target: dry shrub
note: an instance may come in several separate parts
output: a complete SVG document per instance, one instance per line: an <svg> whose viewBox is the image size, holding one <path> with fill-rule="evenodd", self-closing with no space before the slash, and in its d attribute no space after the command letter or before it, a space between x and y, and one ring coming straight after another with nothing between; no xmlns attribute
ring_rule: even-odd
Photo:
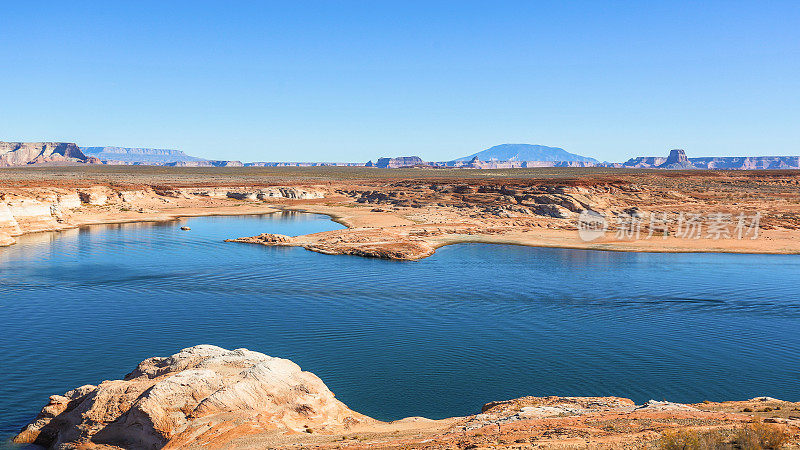
<svg viewBox="0 0 800 450"><path fill-rule="evenodd" d="M733 430L707 430L683 429L666 431L659 442L659 448L666 450L710 450L739 449L748 450L777 449L789 442L789 434L783 426L759 423L755 423Z"/></svg>
<svg viewBox="0 0 800 450"><path fill-rule="evenodd" d="M789 434L785 427L779 425L775 425L760 423L755 423L748 426L740 428L737 432L735 439L736 444L743 449L777 449L786 444L789 440Z"/></svg>
<svg viewBox="0 0 800 450"><path fill-rule="evenodd" d="M732 448L728 445L729 439L729 434L722 430L706 430L684 429L666 431L661 439L659 447L665 450L714 450Z"/></svg>

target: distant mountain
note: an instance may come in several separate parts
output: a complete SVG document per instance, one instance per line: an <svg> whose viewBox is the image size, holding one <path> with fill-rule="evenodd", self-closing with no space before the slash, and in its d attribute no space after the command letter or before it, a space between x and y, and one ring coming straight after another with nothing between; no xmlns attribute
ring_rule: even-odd
<svg viewBox="0 0 800 450"><path fill-rule="evenodd" d="M162 164L178 162L195 162L206 161L206 159L190 156L179 150L167 149L139 148L107 147L82 147L81 150L88 156L92 156L104 161L117 161L130 164Z"/></svg>
<svg viewBox="0 0 800 450"><path fill-rule="evenodd" d="M490 148L477 153L454 160L455 161L469 161L476 157L481 161L558 161L585 162L598 163L596 159L575 154L568 152L561 148L527 144L502 144Z"/></svg>

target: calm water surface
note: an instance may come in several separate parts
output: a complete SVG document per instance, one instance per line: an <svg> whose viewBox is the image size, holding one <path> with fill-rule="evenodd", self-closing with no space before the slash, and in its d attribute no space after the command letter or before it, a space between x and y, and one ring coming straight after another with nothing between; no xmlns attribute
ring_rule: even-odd
<svg viewBox="0 0 800 450"><path fill-rule="evenodd" d="M36 415L49 396L80 385L121 378L145 357L169 355L185 347L207 342L230 349L242 347L290 359L319 376L350 408L383 420L418 415L436 418L475 413L484 402L528 395L619 395L642 402L652 398L685 402L750 398L760 394L800 401L800 256L622 253L475 244L448 246L421 262L401 262L323 255L296 248L276 248L221 242L225 238L270 232L294 235L341 228L323 216L300 214L194 218L177 223L104 226L22 237L19 245L0 250L0 439L6 438ZM179 231L179 225L190 225L191 232Z"/></svg>

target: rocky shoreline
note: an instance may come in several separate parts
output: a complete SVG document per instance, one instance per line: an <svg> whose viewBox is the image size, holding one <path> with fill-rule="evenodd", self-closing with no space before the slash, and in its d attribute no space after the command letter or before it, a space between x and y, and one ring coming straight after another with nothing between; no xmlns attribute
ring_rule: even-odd
<svg viewBox="0 0 800 450"><path fill-rule="evenodd" d="M64 188L51 186L0 189L0 246L14 245L16 237L24 234L48 231L59 231L86 225L97 224L175 220L180 217L208 215L227 215L269 213L278 211L264 202L271 200L304 200L321 198L325 195L320 190L303 186L245 187L231 188L212 186L204 188L168 188L153 186L135 189L128 189L99 185L82 188Z"/></svg>
<svg viewBox="0 0 800 450"><path fill-rule="evenodd" d="M78 387L62 395L53 395L37 417L14 438L14 442L35 444L48 448L279 448L312 446L319 448L462 448L591 447L636 448L661 445L667 439L685 439L680 436L711 435L720 442L737 442L743 433L774 444L800 444L800 404L764 397L741 402L706 402L690 405L659 401L638 405L628 399L615 397L529 397L486 403L476 415L436 420L414 417L385 423L351 410L334 396L321 380L290 361L243 349L227 350L212 345L197 345L167 357L154 357L143 361L123 379Z"/></svg>

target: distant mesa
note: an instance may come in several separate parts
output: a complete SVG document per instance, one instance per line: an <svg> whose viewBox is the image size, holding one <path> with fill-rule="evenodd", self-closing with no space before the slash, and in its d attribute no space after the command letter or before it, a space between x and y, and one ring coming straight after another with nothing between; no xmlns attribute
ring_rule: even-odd
<svg viewBox="0 0 800 450"><path fill-rule="evenodd" d="M427 166L432 164L427 163L417 156L402 156L404 157L388 158L379 158L374 166L380 168L399 168L404 167Z"/></svg>
<svg viewBox="0 0 800 450"><path fill-rule="evenodd" d="M429 162L417 156L383 157L363 163L343 162L244 162L236 160L210 160L189 155L180 150L130 147L78 147L75 143L63 142L0 142L0 167L28 165L67 165L90 164L125 165L155 165L173 167L322 167L326 166L383 168L388 169L408 167L486 169L565 167L596 167L686 170L692 169L751 170L800 169L800 156L688 157L683 149L672 149L667 156L639 156L622 163L601 162L593 158L568 152L561 148L528 144L504 144L495 146L476 153L449 161Z"/></svg>
<svg viewBox="0 0 800 450"><path fill-rule="evenodd" d="M800 156L760 156L738 157L706 157L688 158L684 149L672 149L667 156L644 156L633 158L623 163L600 162L595 159L567 152L561 148L524 144L502 144L477 153L450 161L438 162L426 162L417 156L392 158L380 158L374 167L393 168L406 167L463 168L492 169L550 167L589 167L634 168L682 170L700 169L749 170L800 169Z"/></svg>
<svg viewBox="0 0 800 450"><path fill-rule="evenodd" d="M182 151L173 149L137 148L115 147L86 147L82 149L87 155L95 156L105 164L116 165L161 165L171 167L242 167L246 165L242 162L235 160L209 160L188 155Z"/></svg>
<svg viewBox="0 0 800 450"><path fill-rule="evenodd" d="M433 162L427 162L416 156L407 156L391 158L386 157L380 158L373 164L371 160L364 165L367 167L390 168L413 167L497 169L508 168L544 167L592 167L598 165L607 165L592 158L570 153L561 148L527 144L501 144L470 155L449 161Z"/></svg>
<svg viewBox="0 0 800 450"><path fill-rule="evenodd" d="M240 161L220 160L202 160L198 161L179 161L171 162L163 164L164 166L173 167L244 167L244 163Z"/></svg>
<svg viewBox="0 0 800 450"><path fill-rule="evenodd" d="M182 151L170 149L112 147L87 147L79 148L75 143L59 142L0 142L0 167L10 166L29 165L103 164L112 165L157 165L183 167L241 167L246 165L240 161L216 160L209 160L188 155Z"/></svg>
<svg viewBox="0 0 800 450"><path fill-rule="evenodd" d="M445 167L491 169L520 168L551 167L583 167L606 166L610 164L600 162L593 158L567 152L563 148L529 144L501 144L476 153L439 164Z"/></svg>
<svg viewBox="0 0 800 450"><path fill-rule="evenodd" d="M196 162L207 161L204 159L188 155L182 151L171 149L140 148L112 147L81 147L82 152L89 156L95 157L106 163L127 164L159 165L177 162Z"/></svg>
<svg viewBox="0 0 800 450"><path fill-rule="evenodd" d="M444 162L435 164L441 167L464 168L489 169L529 168L558 167L614 167L617 165L610 163L603 163L588 161L565 161L513 160L491 160L487 161L481 160L478 156L474 156L469 161L459 160Z"/></svg>
<svg viewBox="0 0 800 450"><path fill-rule="evenodd" d="M364 166L364 163L342 162L298 162L277 161L273 162L250 162L244 163L244 167L325 167L329 166L342 167L351 167Z"/></svg>
<svg viewBox="0 0 800 450"><path fill-rule="evenodd" d="M735 170L765 170L788 169L800 169L800 156L781 156L709 157L688 158L683 149L673 149L667 157L642 156L630 159L621 165L625 168L683 169L712 169Z"/></svg>
<svg viewBox="0 0 800 450"><path fill-rule="evenodd" d="M476 159L480 161L539 161L562 162L582 162L599 163L596 159L567 152L562 148L528 144L501 144L465 157L459 158L453 161L470 161Z"/></svg>
<svg viewBox="0 0 800 450"><path fill-rule="evenodd" d="M757 156L755 157L710 157L688 158L693 166L699 169L761 170L796 169L800 169L800 156Z"/></svg>
<svg viewBox="0 0 800 450"><path fill-rule="evenodd" d="M623 163L623 167L640 168L676 169L694 169L696 168L688 159L683 149L672 149L667 157L641 157L633 158Z"/></svg>

